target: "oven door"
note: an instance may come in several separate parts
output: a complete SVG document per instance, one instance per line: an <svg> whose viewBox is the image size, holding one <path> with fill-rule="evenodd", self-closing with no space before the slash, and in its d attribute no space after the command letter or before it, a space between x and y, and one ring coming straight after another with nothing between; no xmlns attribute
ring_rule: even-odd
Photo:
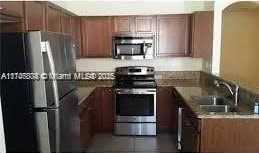
<svg viewBox="0 0 259 153"><path fill-rule="evenodd" d="M116 89L115 92L115 121L118 122L156 122L156 89Z"/></svg>

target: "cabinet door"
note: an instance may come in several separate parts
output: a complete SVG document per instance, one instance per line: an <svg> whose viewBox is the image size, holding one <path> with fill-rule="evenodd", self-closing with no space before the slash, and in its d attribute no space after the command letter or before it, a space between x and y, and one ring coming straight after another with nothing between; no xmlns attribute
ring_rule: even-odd
<svg viewBox="0 0 259 153"><path fill-rule="evenodd" d="M25 1L25 24L26 30L38 30L45 31L46 29L45 14L46 4L45 2L33 1Z"/></svg>
<svg viewBox="0 0 259 153"><path fill-rule="evenodd" d="M23 2L21 1L0 1L0 5L1 9L0 11L6 14L10 15L9 18L11 20L15 22L13 22L1 23L0 30L2 32L21 32L25 31L24 22L24 12Z"/></svg>
<svg viewBox="0 0 259 153"><path fill-rule="evenodd" d="M112 50L111 45L111 18L109 17L83 17L82 20L82 39L83 49L82 53L84 57L110 57L112 52L110 51Z"/></svg>
<svg viewBox="0 0 259 153"><path fill-rule="evenodd" d="M5 12L13 16L19 17L23 17L23 2L21 1L0 1L1 11Z"/></svg>
<svg viewBox="0 0 259 153"><path fill-rule="evenodd" d="M76 48L76 58L78 58L82 57L82 52L81 54L82 49L81 38L81 21L80 17L73 16L72 19L72 34L75 42Z"/></svg>
<svg viewBox="0 0 259 153"><path fill-rule="evenodd" d="M114 116L113 111L113 93L112 88L102 88L101 92L102 106L102 124L103 132L112 132L113 130L113 114Z"/></svg>
<svg viewBox="0 0 259 153"><path fill-rule="evenodd" d="M182 151L185 152L199 152L199 136L200 136L198 132L197 131L191 123L190 119L187 115L185 111L183 111L183 117L182 134Z"/></svg>
<svg viewBox="0 0 259 153"><path fill-rule="evenodd" d="M213 29L213 12L211 11L205 11L203 12L195 12L192 16L192 32L191 47L191 51L193 55L193 57L204 57L202 58L210 57L212 53Z"/></svg>
<svg viewBox="0 0 259 153"><path fill-rule="evenodd" d="M60 9L55 6L52 5L54 4L48 3L47 6L47 31L54 32L59 32L60 34L61 30L61 23L60 18L61 20L60 13Z"/></svg>
<svg viewBox="0 0 259 153"><path fill-rule="evenodd" d="M170 86L166 87L160 87L158 88L157 97L157 117L158 127L158 131L162 132L163 131L167 131L176 132L176 117L177 113L176 110L176 106L175 102L172 97L172 87Z"/></svg>
<svg viewBox="0 0 259 153"><path fill-rule="evenodd" d="M72 34L71 21L71 15L69 13L62 11L61 17L62 29L62 33L67 34Z"/></svg>
<svg viewBox="0 0 259 153"><path fill-rule="evenodd" d="M116 35L132 35L134 32L134 18L130 16L118 16L113 18L113 33Z"/></svg>
<svg viewBox="0 0 259 153"><path fill-rule="evenodd" d="M154 16L136 16L135 19L135 30L136 34L155 34L155 29L156 23L155 25L156 19Z"/></svg>
<svg viewBox="0 0 259 153"><path fill-rule="evenodd" d="M157 43L158 41L157 55L158 57L167 56L189 56L188 45L189 47L189 19L190 19L189 15L167 15L163 16L158 16L157 19Z"/></svg>

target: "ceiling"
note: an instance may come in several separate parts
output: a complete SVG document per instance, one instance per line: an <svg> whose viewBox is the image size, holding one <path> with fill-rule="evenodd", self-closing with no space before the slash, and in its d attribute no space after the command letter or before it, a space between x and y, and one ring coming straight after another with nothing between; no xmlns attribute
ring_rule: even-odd
<svg viewBox="0 0 259 153"><path fill-rule="evenodd" d="M80 16L98 16L121 15L140 15L163 14L176 14L191 13L195 11L213 10L214 6L214 1L180 1L170 0L172 1L166 0L110 0L101 0L103 1L98 0L92 1L94 0L89 0L87 1L51 1L54 3Z"/></svg>

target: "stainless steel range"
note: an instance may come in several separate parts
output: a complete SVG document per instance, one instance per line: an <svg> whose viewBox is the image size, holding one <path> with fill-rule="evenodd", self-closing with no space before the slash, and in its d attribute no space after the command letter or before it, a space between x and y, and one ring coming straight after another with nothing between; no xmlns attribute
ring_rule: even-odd
<svg viewBox="0 0 259 153"><path fill-rule="evenodd" d="M122 67L116 68L116 74L115 97L114 130L114 134L119 135L156 135L156 88L157 86L155 81L154 76L155 71L153 67L136 66L129 67Z"/></svg>

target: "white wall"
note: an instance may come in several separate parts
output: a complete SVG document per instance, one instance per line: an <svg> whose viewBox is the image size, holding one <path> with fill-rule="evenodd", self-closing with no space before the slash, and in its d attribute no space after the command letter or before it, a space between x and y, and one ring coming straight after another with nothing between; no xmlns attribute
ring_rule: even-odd
<svg viewBox="0 0 259 153"><path fill-rule="evenodd" d="M185 57L187 58L163 58L148 60L121 60L109 58L97 58L79 59L76 61L77 71L114 71L116 67L127 66L154 66L156 71L198 71L202 70L202 59L198 58L189 58Z"/></svg>
<svg viewBox="0 0 259 153"><path fill-rule="evenodd" d="M137 15L160 14L174 14L191 13L195 11L209 10L213 9L213 3L209 3L204 1L195 1L165 0L111 0L101 0L91 1L54 1L52 2L78 15L83 16L98 16L121 15Z"/></svg>

